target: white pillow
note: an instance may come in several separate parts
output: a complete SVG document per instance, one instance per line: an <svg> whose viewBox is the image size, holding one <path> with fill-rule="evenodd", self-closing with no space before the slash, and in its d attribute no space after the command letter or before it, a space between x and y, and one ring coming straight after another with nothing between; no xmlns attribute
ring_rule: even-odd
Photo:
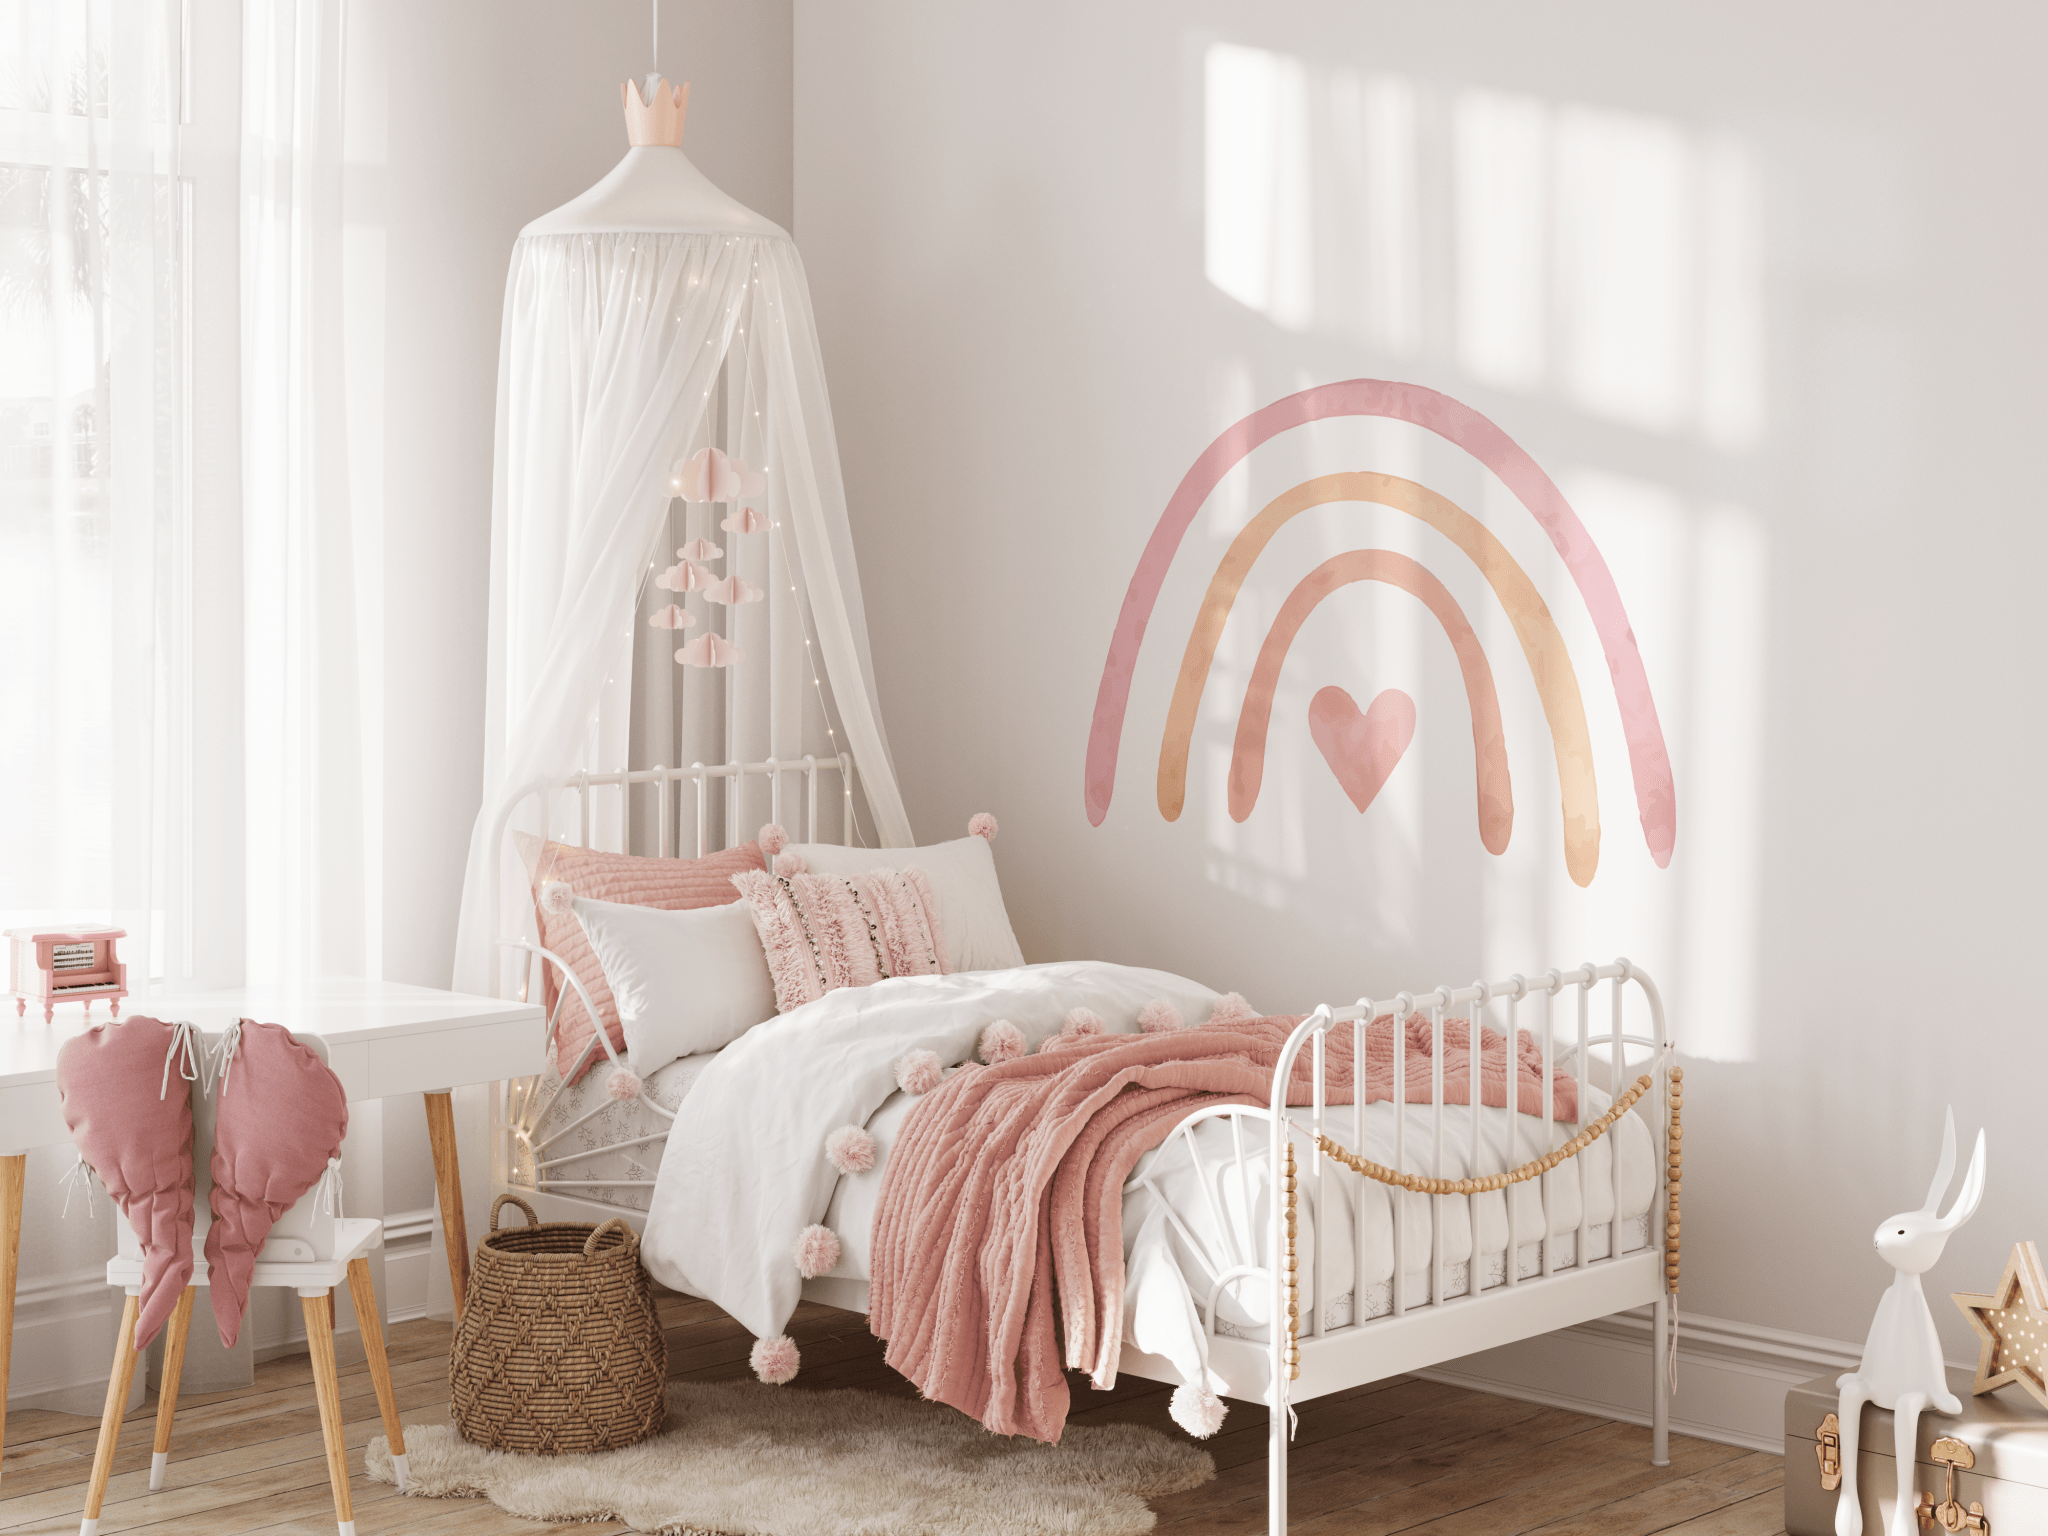
<svg viewBox="0 0 2048 1536"><path fill-rule="evenodd" d="M954 841L917 848L870 849L819 843L789 845L815 873L846 876L881 868L924 870L936 897L952 971L1007 969L1025 964L1006 912L988 839L973 835Z"/></svg>
<svg viewBox="0 0 2048 1536"><path fill-rule="evenodd" d="M738 899L728 905L673 911L576 897L572 903L616 1002L631 1068L642 1078L681 1057L720 1049L760 1022L776 1015L776 1000L765 956L748 904Z"/></svg>

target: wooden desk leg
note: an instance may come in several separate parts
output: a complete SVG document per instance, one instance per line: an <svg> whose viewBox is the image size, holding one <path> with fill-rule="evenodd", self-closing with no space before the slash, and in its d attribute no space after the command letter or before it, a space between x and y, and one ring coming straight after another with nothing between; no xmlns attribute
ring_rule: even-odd
<svg viewBox="0 0 2048 1536"><path fill-rule="evenodd" d="M470 1255L467 1241L453 1109L449 1091L426 1093L424 1097L456 1322L460 1324L465 1307Z"/></svg>
<svg viewBox="0 0 2048 1536"><path fill-rule="evenodd" d="M11 1358L12 1332L25 1180L26 1153L0 1157L0 1457L4 1457L5 1443L6 1404Z"/></svg>
<svg viewBox="0 0 2048 1536"><path fill-rule="evenodd" d="M409 1487L409 1473L405 1441L383 1336L377 1300L367 1260L358 1256L348 1265L348 1279L381 1417L385 1428L398 1492L405 1493Z"/></svg>

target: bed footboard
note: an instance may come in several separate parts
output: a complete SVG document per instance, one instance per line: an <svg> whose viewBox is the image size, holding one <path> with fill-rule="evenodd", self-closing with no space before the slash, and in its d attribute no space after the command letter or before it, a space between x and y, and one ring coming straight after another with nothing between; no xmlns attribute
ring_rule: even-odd
<svg viewBox="0 0 2048 1536"><path fill-rule="evenodd" d="M1660 995L1650 977L1625 960L1561 971L1316 1010L1295 1029L1276 1063L1271 1103L1281 1104L1303 1051L1311 1062L1311 1100L1290 1113L1245 1106L1211 1106L1188 1117L1135 1171L1126 1192L1150 1185L1169 1155L1186 1155L1204 1192L1234 1188L1249 1214L1258 1185L1265 1185L1259 1253L1240 1252L1219 1215L1210 1239L1188 1226L1153 1184L1176 1235L1203 1274L1187 1276L1203 1321L1208 1368L1229 1397L1266 1403L1269 1411L1269 1530L1277 1536L1287 1527L1287 1461L1294 1403L1637 1307L1653 1309L1650 1409L1653 1464L1668 1465L1669 1349L1678 1282L1677 1143L1670 1134L1678 1087ZM1410 1105L1406 1050L1393 1050L1393 1103L1428 1112L1429 1134L1414 1146L1407 1111L1395 1113L1391 1166L1365 1158L1367 1095L1350 1082L1350 1153L1343 1144L1345 1105L1332 1105L1328 1041L1348 1027L1354 1073L1364 1074L1366 1026L1390 1013L1397 1032L1419 1016L1432 1031L1430 1094ZM1392 1276L1384 1315L1366 1315L1366 1220L1352 1220L1352 1315L1336 1322L1325 1282L1329 1245L1319 1240L1304 1276L1297 1241L1299 1199L1320 1216L1327 1196L1351 1199L1341 1179L1387 1183L1394 1203ZM1481 1083L1482 1022L1502 1029L1511 1052L1528 1024L1527 1006L1543 1064L1541 1132L1513 1112L1504 1149L1484 1138L1479 1091L1461 1105L1445 1103L1445 1018L1455 1009L1470 1017L1468 1082ZM1608 1160L1613 1195L1603 1253L1595 1250L1584 1152L1633 1112L1646 1119L1653 1151L1653 1187L1641 1244L1624 1252L1623 1161L1617 1144ZM1507 1234L1501 1276L1488 1286L1475 1219L1463 1283L1446 1285L1445 1202L1498 1192L1506 1200ZM1554 1078L1568 1069L1584 1084L1603 1070L1610 1109L1595 1120L1579 1094L1576 1120L1557 1121ZM1218 1330L1223 1298L1264 1294L1265 1337L1262 1342ZM1429 1200L1428 1253L1404 1254L1409 1222L1398 1213L1410 1197ZM1173 1363L1126 1345L1120 1369L1170 1382L1181 1378ZM1531 1273L1522 1274L1520 1225L1533 1205L1541 1226ZM1577 1196L1578 1226L1558 1233L1552 1212L1565 1179ZM1231 1149L1223 1167L1197 1133L1210 1120L1228 1124ZM1603 982L1610 1000L1605 1026L1593 1027L1593 999ZM1576 1037L1560 1049L1560 1006L1573 1008ZM1633 988L1648 1018L1630 1029L1625 998ZM1460 1150L1465 1176L1452 1178L1446 1149ZM1425 1294L1413 1298L1403 1280L1420 1270ZM1252 1168L1252 1153L1262 1147L1265 1166Z"/></svg>

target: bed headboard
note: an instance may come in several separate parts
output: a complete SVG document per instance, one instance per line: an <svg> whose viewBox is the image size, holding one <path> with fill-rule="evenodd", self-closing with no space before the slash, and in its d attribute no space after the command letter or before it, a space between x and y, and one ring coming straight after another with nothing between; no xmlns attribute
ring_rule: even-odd
<svg viewBox="0 0 2048 1536"><path fill-rule="evenodd" d="M510 832L521 813L551 839L589 848L604 843L623 853L641 848L658 857L698 857L752 838L761 824L748 816L766 810L764 819L784 825L794 842L859 842L854 803L856 773L850 753L724 763L576 774L559 781L531 784L510 799L500 817L492 845L491 890L502 892ZM524 950L526 964L513 970L520 999L528 996L537 939L529 906L517 906L518 917L508 925L502 898L495 951ZM500 966L493 971L501 996L510 977ZM574 794L573 810L562 806L562 796Z"/></svg>

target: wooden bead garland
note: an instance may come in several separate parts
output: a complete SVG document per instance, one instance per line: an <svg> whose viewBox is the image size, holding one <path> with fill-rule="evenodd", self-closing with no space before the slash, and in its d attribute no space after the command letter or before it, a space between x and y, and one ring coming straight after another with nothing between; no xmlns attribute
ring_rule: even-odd
<svg viewBox="0 0 2048 1536"><path fill-rule="evenodd" d="M1668 1070L1669 1088L1667 1179L1668 1206L1665 1239L1667 1292L1675 1296L1680 1290L1680 1182L1682 1167L1682 1129L1681 1120L1683 1068L1674 1065Z"/></svg>
<svg viewBox="0 0 2048 1536"><path fill-rule="evenodd" d="M1593 1144L1655 1084L1652 1076L1644 1073L1607 1112L1560 1147L1513 1170L1478 1178L1444 1179L1404 1173L1358 1157L1323 1134L1314 1137L1318 1150L1346 1167L1376 1181L1421 1194L1471 1196L1542 1176ZM1680 1179L1682 1167L1682 1067L1670 1067L1667 1170L1668 1209L1665 1242L1667 1291L1676 1296L1680 1287ZM1285 1286L1288 1339L1287 1360L1290 1381L1300 1377L1298 1269L1296 1251L1297 1223L1297 1167L1291 1137L1285 1145L1284 1172L1286 1256Z"/></svg>

